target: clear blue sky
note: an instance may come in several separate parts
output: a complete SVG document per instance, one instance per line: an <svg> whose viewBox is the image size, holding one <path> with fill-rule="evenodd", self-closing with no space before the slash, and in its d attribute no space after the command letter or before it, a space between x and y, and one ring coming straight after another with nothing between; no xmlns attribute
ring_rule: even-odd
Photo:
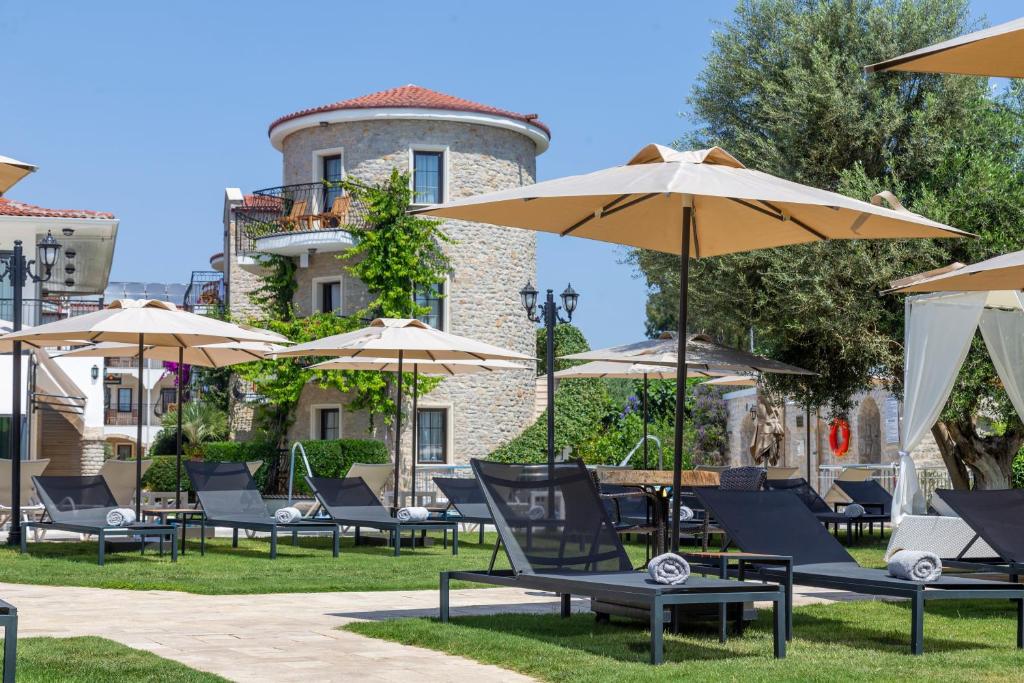
<svg viewBox="0 0 1024 683"><path fill-rule="evenodd" d="M205 269L209 255L220 250L223 187L234 186L249 190L280 184L280 154L267 142L266 125L280 114L410 83L521 112L538 112L554 133L551 147L538 161L539 180L620 164L647 142L669 143L686 130L685 98L707 52L715 21L729 17L733 2L520 2L509 4L459 2L410 3L304 2L49 2L0 0L0 43L3 47L3 84L0 99L0 153L38 164L41 170L24 181L8 196L46 206L108 210L122 219L112 276L114 280L184 282L192 269ZM611 245L540 235L537 286L561 291L569 280L581 294L577 320L594 347L632 341L643 336L645 287L621 261L622 250ZM1019 0L977 0L973 10L996 24L1020 15Z"/></svg>

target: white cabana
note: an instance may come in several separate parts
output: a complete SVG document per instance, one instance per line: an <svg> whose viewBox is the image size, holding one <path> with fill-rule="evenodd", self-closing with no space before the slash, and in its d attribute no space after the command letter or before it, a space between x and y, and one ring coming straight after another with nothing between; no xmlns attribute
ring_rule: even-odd
<svg viewBox="0 0 1024 683"><path fill-rule="evenodd" d="M910 454L936 422L950 394L975 332L979 327L996 370L1018 414L1024 416L1024 297L1020 291L941 292L912 297L906 300L904 406L898 479L892 506L892 523L897 526L907 515L925 515L926 503L919 487L915 469Z"/></svg>

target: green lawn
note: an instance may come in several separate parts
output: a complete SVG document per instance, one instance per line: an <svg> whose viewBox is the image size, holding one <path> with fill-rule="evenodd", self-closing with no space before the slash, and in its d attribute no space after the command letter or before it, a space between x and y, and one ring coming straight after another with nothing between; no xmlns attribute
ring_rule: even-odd
<svg viewBox="0 0 1024 683"><path fill-rule="evenodd" d="M446 626L429 618L353 623L344 628L360 634L459 655L549 681L596 682L605 683L679 680L780 681L950 681L970 676L973 681L1024 680L1024 652L1015 648L1016 623L1010 603L939 603L928 607L925 622L925 656L915 658L907 654L910 619L907 605L874 601L800 607L794 611L794 637L785 660L772 659L771 630L766 609L756 624L723 646L711 627L674 636L666 633L664 667L648 666L649 634L640 623L618 619L609 624L597 624L590 614L578 614L565 621L554 615L514 615L459 617Z"/></svg>
<svg viewBox="0 0 1024 683"><path fill-rule="evenodd" d="M108 681L120 681L174 683L217 683L227 680L216 675L198 671L148 652L137 650L99 637L51 638L37 637L18 639L17 678L18 682L60 683Z"/></svg>

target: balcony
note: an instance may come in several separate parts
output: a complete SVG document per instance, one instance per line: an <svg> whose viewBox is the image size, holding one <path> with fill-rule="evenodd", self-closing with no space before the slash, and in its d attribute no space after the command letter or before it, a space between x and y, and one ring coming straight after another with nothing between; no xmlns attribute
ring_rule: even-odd
<svg viewBox="0 0 1024 683"><path fill-rule="evenodd" d="M104 425L111 426L136 426L138 422L138 405L133 403L129 410L120 410L117 406L113 407L107 406L104 410ZM143 425L160 426L163 415L169 410L173 410L175 403L156 402L154 403L144 403L143 408ZM121 406L121 408L128 408L128 406Z"/></svg>
<svg viewBox="0 0 1024 683"><path fill-rule="evenodd" d="M222 272L214 271L192 271L191 279L183 298L182 305L185 310L201 315L218 315L223 311L224 303L224 277Z"/></svg>
<svg viewBox="0 0 1024 683"><path fill-rule="evenodd" d="M308 253L311 249L323 252L341 251L353 245L352 235L345 227L365 224L366 208L338 189L321 182L276 187L258 190L245 198L245 203L235 209L236 251L239 255L272 254L293 257Z"/></svg>
<svg viewBox="0 0 1024 683"><path fill-rule="evenodd" d="M102 297L55 297L36 299L22 299L22 322L24 326L35 326L100 310L104 307L104 301ZM13 299L7 298L0 298L0 320L13 322Z"/></svg>

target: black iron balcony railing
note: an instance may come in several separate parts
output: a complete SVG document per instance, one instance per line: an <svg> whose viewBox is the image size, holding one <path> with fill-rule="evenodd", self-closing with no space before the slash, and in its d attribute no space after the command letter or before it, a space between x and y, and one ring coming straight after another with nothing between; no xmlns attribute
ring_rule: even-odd
<svg viewBox="0 0 1024 683"><path fill-rule="evenodd" d="M216 315L223 311L224 298L224 278L223 273L216 271L192 271L191 280L185 292L182 304L185 310L202 315Z"/></svg>
<svg viewBox="0 0 1024 683"><path fill-rule="evenodd" d="M138 424L138 406L133 403L130 407L126 405L118 406L106 406L104 410L104 424L115 426L133 426ZM162 418L167 412L174 410L175 404L161 401L153 403L144 403L143 408L143 423L153 426L159 426Z"/></svg>
<svg viewBox="0 0 1024 683"><path fill-rule="evenodd" d="M255 191L246 197L244 204L235 210L236 248L237 253L251 253L257 251L256 242L259 238L290 233L343 229L347 226L364 225L366 220L366 207L339 188L323 182L315 182L269 188Z"/></svg>
<svg viewBox="0 0 1024 683"><path fill-rule="evenodd" d="M40 299L22 299L22 318L24 326L35 326L66 318L73 317L100 310L104 307L103 297L86 298L48 297ZM0 319L9 322L13 321L14 303L12 298L0 298Z"/></svg>

